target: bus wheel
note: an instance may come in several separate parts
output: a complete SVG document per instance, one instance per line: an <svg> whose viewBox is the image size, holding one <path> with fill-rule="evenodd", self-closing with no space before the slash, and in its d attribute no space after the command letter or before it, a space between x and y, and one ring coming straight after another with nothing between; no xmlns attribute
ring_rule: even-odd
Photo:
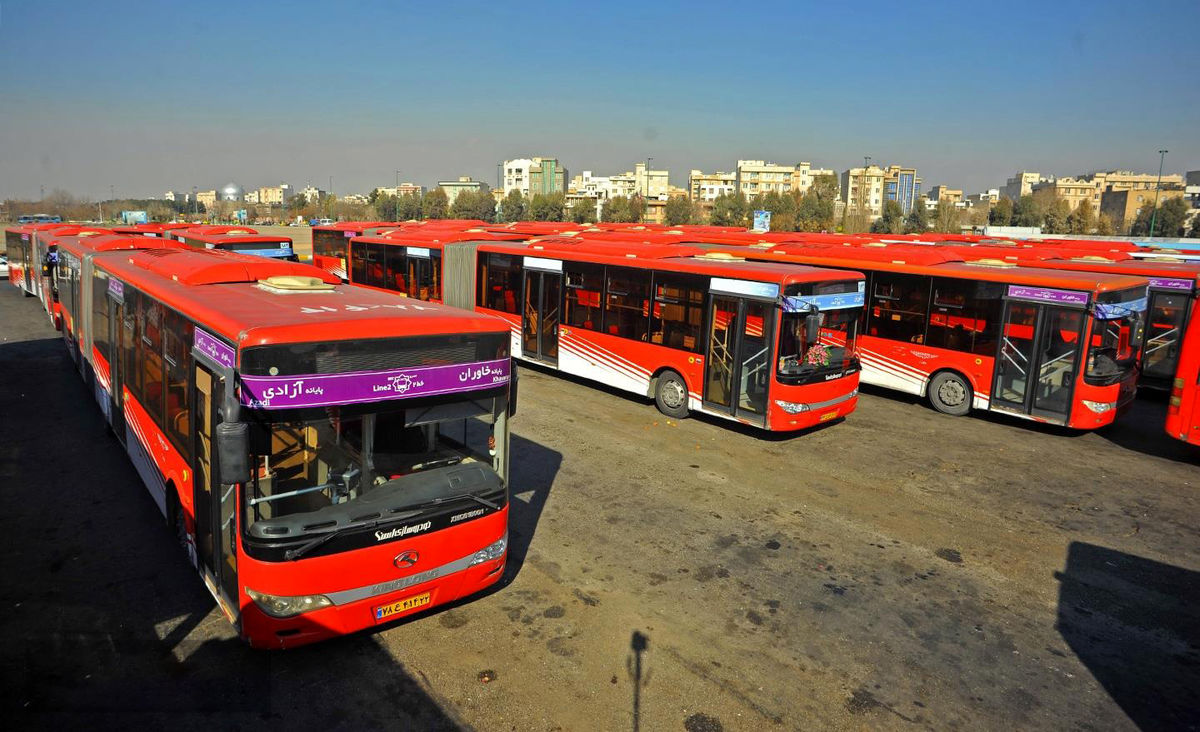
<svg viewBox="0 0 1200 732"><path fill-rule="evenodd" d="M688 394L685 382L678 373L668 370L658 375L655 393L656 407L666 416L682 419L688 417Z"/></svg>
<svg viewBox="0 0 1200 732"><path fill-rule="evenodd" d="M932 379L928 388L928 394L930 402L935 409L943 413L955 416L964 416L970 412L972 399L972 391L970 386L963 377L953 372L941 372Z"/></svg>

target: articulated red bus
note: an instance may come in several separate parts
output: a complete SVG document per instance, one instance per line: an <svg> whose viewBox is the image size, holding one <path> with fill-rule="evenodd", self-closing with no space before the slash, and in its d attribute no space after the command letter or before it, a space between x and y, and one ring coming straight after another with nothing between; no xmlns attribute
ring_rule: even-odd
<svg viewBox="0 0 1200 732"><path fill-rule="evenodd" d="M1183 340L1184 346L1181 352L1169 397L1166 421L1166 432L1172 437L1200 447L1200 317L1192 317L1187 326L1187 332Z"/></svg>
<svg viewBox="0 0 1200 732"><path fill-rule="evenodd" d="M81 237L110 234L110 230L73 224L54 223L11 228L6 231L6 240L10 251L15 250L9 255L10 263L9 279L11 283L23 290L25 294L37 297L56 329L60 324L60 312L57 295L54 286L53 272L57 256L57 241L60 236L73 235Z"/></svg>
<svg viewBox="0 0 1200 732"><path fill-rule="evenodd" d="M131 236L168 237L170 232L183 229L191 228L196 225L188 223L142 223L144 224L121 225L112 227L112 231L116 233Z"/></svg>
<svg viewBox="0 0 1200 732"><path fill-rule="evenodd" d="M67 305L90 354L102 407L163 515L174 528L222 611L251 645L270 648L292 647L379 624L470 595L495 583L503 571L507 547L510 364L507 326L496 319L342 284L315 267L250 256L190 249L84 254Z"/></svg>
<svg viewBox="0 0 1200 732"><path fill-rule="evenodd" d="M864 295L861 275L805 267L756 264L730 256L703 256L702 250L677 247L650 248L634 243L593 243L557 236L522 243L466 241L442 245L444 302L498 316L510 322L513 356L654 399L663 414L681 419L693 410L772 430L799 430L847 415L857 404L856 326ZM400 239L361 237L350 242L351 281L400 290L403 282L385 276L404 247ZM384 274L382 279L371 276L372 267Z"/></svg>
<svg viewBox="0 0 1200 732"><path fill-rule="evenodd" d="M293 243L290 237L273 235L262 235L255 229L248 227L222 226L199 226L183 229L176 229L168 231L168 236L197 249L213 249L295 262L299 260L293 249Z"/></svg>
<svg viewBox="0 0 1200 732"><path fill-rule="evenodd" d="M867 274L867 297L860 324L860 348L864 382L927 397L935 408L950 415L965 415L974 407L1080 429L1093 429L1112 423L1131 401L1136 391L1137 361L1145 318L1147 278L1140 277L1025 268L1006 262L963 262L958 256L930 247L910 247L899 253L886 248L779 244L766 247L748 246L722 248L760 261L789 262L854 270Z"/></svg>

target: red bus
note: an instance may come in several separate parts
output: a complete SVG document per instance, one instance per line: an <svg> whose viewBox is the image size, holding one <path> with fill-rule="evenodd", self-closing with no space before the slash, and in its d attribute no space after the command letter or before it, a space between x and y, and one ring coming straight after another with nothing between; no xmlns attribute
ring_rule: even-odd
<svg viewBox="0 0 1200 732"><path fill-rule="evenodd" d="M112 231L119 234L134 236L158 237L163 238L168 236L170 232L177 230L191 228L196 225L188 223L144 223L138 224L113 226Z"/></svg>
<svg viewBox="0 0 1200 732"><path fill-rule="evenodd" d="M90 278L95 257L118 256L131 250L169 248L186 250L186 245L177 241L159 237L130 236L110 234L90 236L74 235L57 238L58 258L54 270L55 282L54 289L58 296L61 309L61 332L69 353L88 386L96 389L93 365L91 360L92 344L86 340L92 330L84 324L91 318L91 308L81 306L81 283L85 273ZM108 398L97 390L97 400L107 415Z"/></svg>
<svg viewBox="0 0 1200 732"><path fill-rule="evenodd" d="M1093 429L1112 423L1136 394L1137 361L1145 316L1147 279L1142 277L1025 268L1006 262L966 263L953 254L930 247L912 247L898 253L888 248L810 246L802 244L780 244L767 247L726 248L756 260L842 268L866 273L868 298L861 317L859 347L864 382L927 397L935 408L947 414L966 415L973 407L1079 429Z"/></svg>
<svg viewBox="0 0 1200 732"><path fill-rule="evenodd" d="M346 247L350 238L386 228L393 228L400 225L394 222L372 221L360 221L356 222L340 222L332 224L314 226L311 230L312 242L312 264L335 275L344 282L348 280L346 257Z"/></svg>
<svg viewBox="0 0 1200 732"><path fill-rule="evenodd" d="M770 430L800 430L849 414L857 404L856 326L863 299L863 279L857 274L805 267L758 264L680 247L646 247L635 242L591 243L576 238L554 237L519 243L468 241L446 244L442 249L445 303L503 317L511 327L513 356L653 399L661 412L680 419L694 410ZM386 276L404 245L386 237L361 237L350 242L351 282L398 290L405 282Z"/></svg>
<svg viewBox="0 0 1200 732"><path fill-rule="evenodd" d="M82 269L68 306L91 314L70 313L71 322L83 322L82 340L91 343L96 378L107 398L108 422L125 445L147 488L224 613L248 642L257 647L287 648L377 625L476 593L501 578L507 547L510 363L506 324L492 318L338 283L335 278L311 266L235 254L188 249L121 252L120 256L95 255Z"/></svg>
<svg viewBox="0 0 1200 732"><path fill-rule="evenodd" d="M248 227L218 226L200 226L183 229L176 229L168 231L168 236L197 249L213 249L295 262L299 259L293 250L293 243L290 237L274 235L262 235L255 229Z"/></svg>
<svg viewBox="0 0 1200 732"><path fill-rule="evenodd" d="M1183 340L1184 346L1180 355L1168 402L1166 422L1166 432L1172 437L1200 447L1200 317L1192 317L1187 326L1187 332Z"/></svg>
<svg viewBox="0 0 1200 732"><path fill-rule="evenodd" d="M53 270L57 255L56 239L61 235L73 235L88 236L112 233L109 230L72 224L53 223L11 227L6 230L6 245L10 253L9 279L11 284L23 290L26 295L36 296L53 324L58 328L60 315L53 283Z"/></svg>

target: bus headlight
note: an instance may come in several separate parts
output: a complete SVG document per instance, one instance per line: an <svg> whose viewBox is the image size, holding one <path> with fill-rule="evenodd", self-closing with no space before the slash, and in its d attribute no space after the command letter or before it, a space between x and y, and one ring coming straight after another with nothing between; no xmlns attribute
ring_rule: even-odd
<svg viewBox="0 0 1200 732"><path fill-rule="evenodd" d="M1084 405L1092 411L1098 414L1102 414L1115 408L1116 404L1107 402L1099 402L1088 400L1081 400Z"/></svg>
<svg viewBox="0 0 1200 732"><path fill-rule="evenodd" d="M505 535L492 544L477 552L472 559L471 566L501 558L505 553L507 546L507 532Z"/></svg>
<svg viewBox="0 0 1200 732"><path fill-rule="evenodd" d="M262 593L246 588L247 594L264 613L276 618L287 618L307 612L332 605L331 601L325 595L279 596Z"/></svg>
<svg viewBox="0 0 1200 732"><path fill-rule="evenodd" d="M801 403L795 403L779 400L775 400L775 404L789 414L797 414L808 411L810 409L809 405Z"/></svg>

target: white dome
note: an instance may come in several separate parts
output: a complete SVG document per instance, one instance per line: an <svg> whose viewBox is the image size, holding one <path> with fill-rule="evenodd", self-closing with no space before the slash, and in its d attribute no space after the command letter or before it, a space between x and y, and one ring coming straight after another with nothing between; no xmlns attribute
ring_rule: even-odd
<svg viewBox="0 0 1200 732"><path fill-rule="evenodd" d="M224 201L239 201L243 199L244 195L244 189L239 185L231 181L220 189L220 199Z"/></svg>

